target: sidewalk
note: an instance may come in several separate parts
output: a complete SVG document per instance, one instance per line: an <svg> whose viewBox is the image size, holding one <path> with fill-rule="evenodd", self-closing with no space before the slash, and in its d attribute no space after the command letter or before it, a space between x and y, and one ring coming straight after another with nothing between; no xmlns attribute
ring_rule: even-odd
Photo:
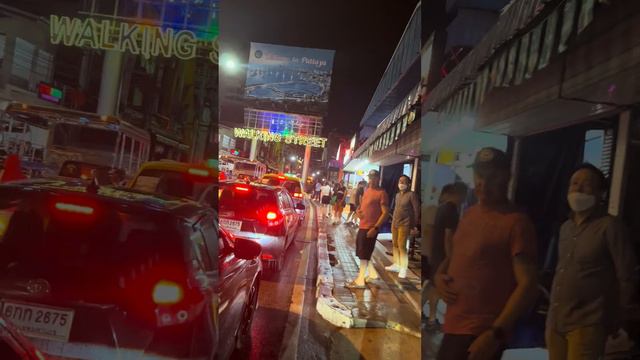
<svg viewBox="0 0 640 360"><path fill-rule="evenodd" d="M348 328L387 328L420 338L421 287L420 280L420 261L411 261L407 279L398 279L397 273L387 273L383 268L391 264L391 257L385 253L391 250L391 234L380 234L372 259L380 278L368 284L366 289L349 289L343 286L357 276L359 260L355 255L355 242L356 228L345 224L330 225L327 218L323 218L318 210L319 237L318 242L318 294L317 309L323 318L337 326Z"/></svg>

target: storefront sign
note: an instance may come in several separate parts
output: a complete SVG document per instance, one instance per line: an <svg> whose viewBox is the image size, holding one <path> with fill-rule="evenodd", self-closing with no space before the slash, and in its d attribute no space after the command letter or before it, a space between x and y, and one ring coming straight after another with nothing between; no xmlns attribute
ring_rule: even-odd
<svg viewBox="0 0 640 360"><path fill-rule="evenodd" d="M38 86L38 96L39 98L56 104L60 104L62 100L63 94L62 90L54 87L46 83L40 82Z"/></svg>
<svg viewBox="0 0 640 360"><path fill-rule="evenodd" d="M304 146L308 145L312 147L324 148L327 140L326 138L293 134L285 135L258 129L242 128L234 128L234 136L237 138L252 139L268 142L283 142L287 144L304 145Z"/></svg>
<svg viewBox="0 0 640 360"><path fill-rule="evenodd" d="M164 29L160 27L126 22L118 22L111 20L96 20L92 18L81 19L64 16L50 15L50 42L56 45L61 43L67 46L87 47L96 49L113 50L140 55L147 59L153 56L176 57L185 60L195 58L197 51L198 39L193 32L185 30L175 30L171 28Z"/></svg>

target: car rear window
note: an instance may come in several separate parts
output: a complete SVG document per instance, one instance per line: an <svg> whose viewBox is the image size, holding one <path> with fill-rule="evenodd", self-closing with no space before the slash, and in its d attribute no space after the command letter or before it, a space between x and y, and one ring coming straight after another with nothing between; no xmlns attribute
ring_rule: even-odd
<svg viewBox="0 0 640 360"><path fill-rule="evenodd" d="M301 193L301 188L299 183L292 181L286 181L285 183L284 181L283 187L288 190L291 195L295 194L296 193Z"/></svg>
<svg viewBox="0 0 640 360"><path fill-rule="evenodd" d="M301 187L299 182L271 177L266 177L262 179L262 183L266 185L283 187L288 190L290 194L299 193L301 192Z"/></svg>
<svg viewBox="0 0 640 360"><path fill-rule="evenodd" d="M225 185L220 188L219 203L219 209L222 211L236 211L244 213L253 212L265 207L277 207L277 199L274 191L249 186L239 185Z"/></svg>
<svg viewBox="0 0 640 360"><path fill-rule="evenodd" d="M193 200L197 200L206 188L214 182L214 179L208 177L194 176L180 172L167 170L148 169L141 172L136 179L132 187L136 190L151 193L155 193L184 198L188 198Z"/></svg>
<svg viewBox="0 0 640 360"><path fill-rule="evenodd" d="M169 264L186 264L184 245L176 222L168 213L130 208L124 210L107 202L75 196L54 196L42 193L17 192L9 188L0 188L0 211L4 213L5 230L0 238L0 267L8 270L1 273L0 278L45 278L58 293L66 289L68 293L78 291L84 285L92 290L94 295L99 296L96 286L105 291L111 290L120 277L134 273L140 275Z"/></svg>

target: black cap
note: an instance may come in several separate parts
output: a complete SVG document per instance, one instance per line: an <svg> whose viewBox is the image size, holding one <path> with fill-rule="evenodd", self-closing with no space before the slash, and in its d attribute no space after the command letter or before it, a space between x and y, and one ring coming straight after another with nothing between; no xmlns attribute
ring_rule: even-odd
<svg viewBox="0 0 640 360"><path fill-rule="evenodd" d="M487 147L481 149L476 155L474 163L471 166L474 171L481 170L490 170L488 171L504 170L509 171L511 166L509 159L506 154L502 151L498 149L491 147Z"/></svg>

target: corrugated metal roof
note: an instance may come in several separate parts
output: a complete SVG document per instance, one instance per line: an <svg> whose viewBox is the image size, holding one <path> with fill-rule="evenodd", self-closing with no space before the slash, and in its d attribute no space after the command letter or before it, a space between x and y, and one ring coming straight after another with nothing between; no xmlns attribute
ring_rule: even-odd
<svg viewBox="0 0 640 360"><path fill-rule="evenodd" d="M499 48L530 24L531 20L539 13L550 0L515 0L504 9L495 26L491 29L475 48L465 57L459 65L430 92L425 100L425 108L428 110L435 110L445 102L456 90L462 86L470 83L475 80L481 67L487 62L496 51Z"/></svg>
<svg viewBox="0 0 640 360"><path fill-rule="evenodd" d="M419 81L420 77L420 53L422 41L421 36L421 6L419 2L411 17L388 65L365 113L361 121L360 125L376 125L385 118L415 85L415 81ZM412 78L417 76L417 80Z"/></svg>

